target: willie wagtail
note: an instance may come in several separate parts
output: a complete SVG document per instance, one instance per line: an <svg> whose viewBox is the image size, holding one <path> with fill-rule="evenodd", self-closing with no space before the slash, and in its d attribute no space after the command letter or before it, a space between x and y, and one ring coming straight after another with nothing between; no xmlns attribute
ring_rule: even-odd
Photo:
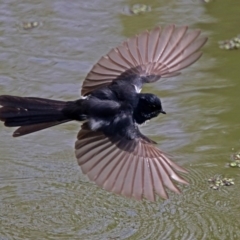
<svg viewBox="0 0 240 240"><path fill-rule="evenodd" d="M82 85L81 98L75 101L62 101L31 97L21 97L5 95L0 96L0 119L8 127L19 127L13 134L14 138L71 121L84 121L78 134L75 146L78 163L85 174L100 187L112 192L140 200L144 197L155 202L155 193L163 198L168 198L165 187L177 193L180 193L173 180L187 185L187 181L180 177L177 172L187 172L183 168L174 163L160 150L156 147L156 143L141 133L138 126L148 120L157 116L161 113L165 114L160 100L156 95L149 93L141 93L142 86L146 83L154 82L162 78L176 76L180 70L190 65L199 59L201 55L200 49L207 41L207 37L199 37L201 31L197 30L188 31L188 27L177 27L173 24L163 28L159 27L131 38L118 47L113 49L96 63L88 74Z"/></svg>

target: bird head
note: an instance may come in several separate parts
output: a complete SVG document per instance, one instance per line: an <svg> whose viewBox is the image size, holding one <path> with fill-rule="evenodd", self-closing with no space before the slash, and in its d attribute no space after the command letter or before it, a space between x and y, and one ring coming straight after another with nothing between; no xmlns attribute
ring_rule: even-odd
<svg viewBox="0 0 240 240"><path fill-rule="evenodd" d="M135 121L140 124L144 123L146 121L151 119L152 118L157 117L160 113L165 114L166 114L162 107L161 101L156 95L147 93L143 93L145 94L139 94L139 100L136 108L134 114Z"/></svg>

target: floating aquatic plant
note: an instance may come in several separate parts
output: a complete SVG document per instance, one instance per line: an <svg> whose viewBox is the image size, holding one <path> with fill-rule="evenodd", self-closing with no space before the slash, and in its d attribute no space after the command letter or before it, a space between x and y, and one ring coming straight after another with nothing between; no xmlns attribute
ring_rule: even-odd
<svg viewBox="0 0 240 240"><path fill-rule="evenodd" d="M219 46L221 49L230 50L235 49L239 49L240 47L240 35L237 36L229 40L219 41Z"/></svg>
<svg viewBox="0 0 240 240"><path fill-rule="evenodd" d="M150 6L143 4L135 4L131 6L125 6L123 9L123 14L128 15L137 15L144 14L148 12L151 12L152 8Z"/></svg>
<svg viewBox="0 0 240 240"><path fill-rule="evenodd" d="M240 169L240 152L236 152L238 153L233 154L232 159L232 160L229 164L228 162L228 166L235 168L239 167Z"/></svg>
<svg viewBox="0 0 240 240"><path fill-rule="evenodd" d="M136 15L144 13L149 12L151 11L151 7L147 5L143 4L136 4L132 6L130 10L131 13Z"/></svg>
<svg viewBox="0 0 240 240"><path fill-rule="evenodd" d="M223 178L222 176L218 175L213 177L209 179L208 180L208 181L210 188L214 190L218 190L221 186L229 186L234 185L234 181L233 178Z"/></svg>
<svg viewBox="0 0 240 240"><path fill-rule="evenodd" d="M147 5L143 4L135 4L130 7L128 6L124 7L123 12L123 14L128 15L138 15L146 13L151 11L151 7Z"/></svg>
<svg viewBox="0 0 240 240"><path fill-rule="evenodd" d="M22 24L22 28L25 30L30 30L39 26L40 24L40 22L34 21L30 22L23 22Z"/></svg>

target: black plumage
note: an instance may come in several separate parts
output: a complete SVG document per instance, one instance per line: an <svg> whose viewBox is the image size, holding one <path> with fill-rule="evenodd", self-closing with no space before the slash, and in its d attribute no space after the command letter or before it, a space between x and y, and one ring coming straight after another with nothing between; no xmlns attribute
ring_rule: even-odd
<svg viewBox="0 0 240 240"><path fill-rule="evenodd" d="M180 70L194 63L202 55L198 50L204 45L207 39L199 36L200 30L187 31L187 27L177 27L171 25L162 29L159 27L149 32L145 32L124 42L121 46L111 50L106 56L102 57L89 73L83 83L82 90L82 98L75 101L66 102L39 98L10 96L4 95L0 96L0 120L4 122L6 127L19 127L12 136L17 137L41 130L52 126L71 121L84 121L78 135L75 146L77 160L84 173L97 184L107 190L140 200L144 197L152 201L155 201L155 193L164 198L168 197L165 187L177 193L180 193L173 180L187 185L187 181L180 177L177 172L186 172L184 169L174 163L161 151L156 147L154 142L140 132L138 125L157 116L161 113L165 114L160 100L156 95L149 93L140 93L144 84L154 82L164 77L176 76Z"/></svg>

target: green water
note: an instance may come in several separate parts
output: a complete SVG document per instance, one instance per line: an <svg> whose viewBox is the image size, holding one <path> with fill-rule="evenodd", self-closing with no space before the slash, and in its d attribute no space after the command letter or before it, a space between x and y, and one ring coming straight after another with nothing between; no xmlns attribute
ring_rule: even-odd
<svg viewBox="0 0 240 240"><path fill-rule="evenodd" d="M240 64L240 50L232 51L225 51L218 48L218 41L233 37L239 34L240 10L240 0L216 0L206 5L200 0L178 0L148 1L152 8L152 12L137 16L124 15L124 8L128 5L147 1L106 1L102 0L87 1L41 0L43 1L2 0L0 10L0 94L43 97L67 100L78 98L82 81L95 62L123 40L148 28L173 23L202 29L204 35L210 37L203 56L197 63L182 72L181 76L146 86L144 92L153 92L161 97L166 115L155 119L141 128L144 133L158 142L161 149L172 154L176 162L189 170L188 178L190 186L179 186L183 193L179 195L170 193L170 199L165 201L159 199L154 204L147 201L138 202L120 197L100 189L83 176L75 160L73 147L80 125L75 123L63 125L18 139L10 137L13 131L0 125L0 240L21 239L112 239L209 240L240 239L240 210L239 201L240 169L227 168L226 164L234 152L240 150ZM221 174L226 177L234 177L235 186L223 187L219 191L210 190L206 180L216 174ZM24 30L20 24L25 21L38 21L42 24L33 30Z"/></svg>

